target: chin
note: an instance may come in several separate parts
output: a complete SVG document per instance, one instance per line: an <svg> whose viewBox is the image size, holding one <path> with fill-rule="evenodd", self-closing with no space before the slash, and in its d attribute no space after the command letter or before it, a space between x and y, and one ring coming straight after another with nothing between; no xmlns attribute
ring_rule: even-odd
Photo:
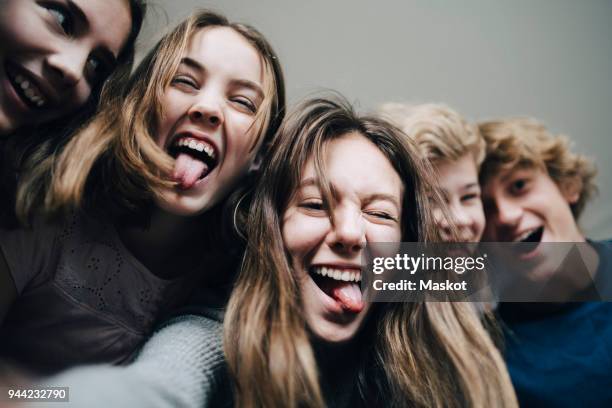
<svg viewBox="0 0 612 408"><path fill-rule="evenodd" d="M312 333L320 340L326 343L333 344L340 344L348 342L354 338L357 333L359 326L359 322L355 321L347 325L341 325L334 323L325 321L317 324L317 327L311 328Z"/></svg>
<svg viewBox="0 0 612 408"><path fill-rule="evenodd" d="M161 200L158 200L158 206L164 211L174 215L185 217L195 217L201 215L212 207L207 203L203 204L187 197L183 197L173 194L172 197L167 197Z"/></svg>

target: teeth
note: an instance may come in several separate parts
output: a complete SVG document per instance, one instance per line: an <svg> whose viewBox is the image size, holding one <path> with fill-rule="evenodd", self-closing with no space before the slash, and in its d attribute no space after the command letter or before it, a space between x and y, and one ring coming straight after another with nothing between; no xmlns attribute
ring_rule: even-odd
<svg viewBox="0 0 612 408"><path fill-rule="evenodd" d="M514 239L514 242L519 242L525 239L530 235L537 230L537 228L535 229L529 230L523 233Z"/></svg>
<svg viewBox="0 0 612 408"><path fill-rule="evenodd" d="M187 147L191 149L206 153L210 157L214 160L215 156L214 148L205 142L198 141L194 139L186 138L180 138L176 143L177 146L182 147Z"/></svg>
<svg viewBox="0 0 612 408"><path fill-rule="evenodd" d="M324 277L328 277L338 281L355 282L361 282L361 272L357 271L350 271L330 268L328 267L314 267L313 272Z"/></svg>
<svg viewBox="0 0 612 408"><path fill-rule="evenodd" d="M38 89L34 84L29 82L25 77L19 74L15 77L15 81L23 91L23 92L28 99L38 107L42 107L45 103L45 100Z"/></svg>
<svg viewBox="0 0 612 408"><path fill-rule="evenodd" d="M214 149L212 147L208 146L204 146L204 150L210 157L214 159Z"/></svg>

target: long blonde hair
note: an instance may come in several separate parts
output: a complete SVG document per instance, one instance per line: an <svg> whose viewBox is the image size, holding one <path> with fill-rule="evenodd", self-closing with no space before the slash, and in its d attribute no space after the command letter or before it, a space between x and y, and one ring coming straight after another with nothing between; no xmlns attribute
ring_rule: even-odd
<svg viewBox="0 0 612 408"><path fill-rule="evenodd" d="M132 76L125 90L117 95L110 91L104 94L98 114L75 135L60 154L51 156L38 170L33 172L18 190L17 207L20 218L27 219L40 204L40 199L44 195L44 207L47 213L54 213L65 208L103 206L112 214L137 214L148 207L154 198L174 183L165 176L172 170L174 159L155 143L154 135L158 119L163 116L162 96L177 70L191 39L196 32L207 27L230 27L249 41L260 54L264 71L265 98L256 117L257 134L264 139L264 148L277 129L284 114L284 80L278 59L272 48L262 34L250 26L229 22L224 16L205 10L194 13L165 36L140 64Z"/></svg>
<svg viewBox="0 0 612 408"><path fill-rule="evenodd" d="M299 289L285 252L281 231L281 219L291 195L297 187L306 161L314 156L318 180L325 198L331 198L330 186L325 177L322 150L330 140L351 132L359 133L374 143L387 157L405 184L402 214L402 240L429 242L437 239L428 193L432 172L429 163L418 154L418 147L398 129L380 118L357 116L345 101L317 97L300 105L282 126L261 176L250 210L247 249L242 268L230 300L225 321L225 350L230 372L235 381L236 407L323 407L325 403L320 384L317 364L302 311ZM457 406L516 406L516 399L502 359L482 325L471 303L433 303L399 303L377 304L368 320L367 334L374 340L370 347L363 343L361 355L365 356L359 368L361 398L364 404L376 404L375 396L385 396L388 406L452 407Z"/></svg>

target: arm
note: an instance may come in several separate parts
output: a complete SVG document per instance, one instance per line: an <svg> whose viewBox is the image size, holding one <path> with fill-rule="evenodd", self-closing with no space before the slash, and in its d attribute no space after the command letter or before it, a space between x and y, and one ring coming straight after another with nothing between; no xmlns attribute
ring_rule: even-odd
<svg viewBox="0 0 612 408"><path fill-rule="evenodd" d="M14 301L17 295L16 287L8 266L6 259L2 251L0 249L0 327L8 310Z"/></svg>
<svg viewBox="0 0 612 408"><path fill-rule="evenodd" d="M225 374L222 339L222 325L217 321L202 316L188 315L173 319L158 331L153 336L145 345L135 361L130 365L122 367L104 366L93 366L77 368L44 381L45 386L68 386L70 403L53 403L54 407L72 407L76 406L97 407L153 407L166 408L181 407L198 408L218 405L214 398L220 398L230 406L230 390ZM35 406L48 406L43 403Z"/></svg>

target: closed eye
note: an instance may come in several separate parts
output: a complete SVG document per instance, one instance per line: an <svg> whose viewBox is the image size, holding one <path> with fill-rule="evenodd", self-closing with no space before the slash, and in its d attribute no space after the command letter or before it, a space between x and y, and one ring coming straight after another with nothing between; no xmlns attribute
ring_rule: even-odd
<svg viewBox="0 0 612 408"><path fill-rule="evenodd" d="M237 97L233 98L233 101L241 105L249 110L250 112L255 113L257 112L257 107L252 101L247 98L241 97Z"/></svg>
<svg viewBox="0 0 612 408"><path fill-rule="evenodd" d="M377 218L386 220L397 221L395 217L388 213L383 211L366 211L366 214L370 215Z"/></svg>
<svg viewBox="0 0 612 408"><path fill-rule="evenodd" d="M314 210L323 210L324 206L322 202L320 201L307 201L299 204L299 207Z"/></svg>
<svg viewBox="0 0 612 408"><path fill-rule="evenodd" d="M196 81L192 78L186 75L177 75L172 79L171 84L173 85L177 85L181 87L187 87L193 89L198 89L198 85Z"/></svg>

